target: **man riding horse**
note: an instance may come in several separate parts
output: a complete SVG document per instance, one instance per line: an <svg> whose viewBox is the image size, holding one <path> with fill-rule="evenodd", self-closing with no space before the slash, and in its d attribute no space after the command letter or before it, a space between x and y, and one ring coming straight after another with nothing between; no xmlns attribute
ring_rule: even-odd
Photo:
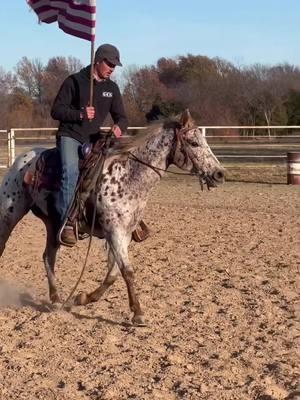
<svg viewBox="0 0 300 400"><path fill-rule="evenodd" d="M176 119L155 124L133 136L123 136L118 139L114 138L103 162L103 167L99 168L98 162L92 164L92 169L82 170L83 186L80 197L83 208L78 224L79 235L90 234L106 241L108 251L107 260L107 273L101 285L90 293L79 293L71 302L77 305L83 305L99 300L110 286L115 282L118 276L122 275L127 287L130 310L133 314L132 321L134 325L144 325L145 321L136 288L133 268L129 258L129 245L141 219L151 192L160 181L164 173L171 164L175 165L186 173L197 177L202 188L206 184L208 188L215 187L224 182L224 171L208 144L204 135L186 110ZM55 261L60 245L57 241L57 224L56 217L53 213L53 197L55 190L43 185L43 181L39 180L42 155L48 150L52 154L56 151L36 148L20 154L5 175L0 187L0 258L4 251L7 240L17 223L31 210L33 214L42 220L46 228L46 244L43 256L44 264L48 280L49 296L52 303L61 303L55 279ZM97 155L93 149L89 156ZM58 181L51 178L52 185ZM96 185L93 183L96 174ZM34 178L30 185L30 177ZM88 155L85 161L90 159Z"/></svg>
<svg viewBox="0 0 300 400"><path fill-rule="evenodd" d="M122 99L118 85L109 79L116 66L122 66L119 51L116 47L110 44L103 44L96 50L94 61L93 87L94 93L94 106L89 105L90 65L79 72L68 77L63 83L55 99L51 112L51 116L60 122L57 134L57 146L60 155L62 176L60 188L56 200L56 207L60 218L61 230L58 238L61 244L69 246L75 245L77 240L74 225L68 218L68 211L72 202L79 175L79 166L80 148L83 143L93 143L100 137L99 129L109 113L114 121L112 129L114 136L118 138L126 131L128 125Z"/></svg>

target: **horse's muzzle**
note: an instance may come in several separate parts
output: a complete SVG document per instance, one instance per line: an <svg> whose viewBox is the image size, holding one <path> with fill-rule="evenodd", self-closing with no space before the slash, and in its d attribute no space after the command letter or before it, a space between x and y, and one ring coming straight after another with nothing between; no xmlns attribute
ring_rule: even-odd
<svg viewBox="0 0 300 400"><path fill-rule="evenodd" d="M225 174L223 169L218 169L214 170L212 174L199 176L199 182L201 186L201 187L203 191L203 184L206 184L208 189L217 187L219 185L223 184L225 179Z"/></svg>
<svg viewBox="0 0 300 400"><path fill-rule="evenodd" d="M225 171L222 169L218 169L214 171L212 175L212 179L217 185L219 184L223 184L225 179Z"/></svg>

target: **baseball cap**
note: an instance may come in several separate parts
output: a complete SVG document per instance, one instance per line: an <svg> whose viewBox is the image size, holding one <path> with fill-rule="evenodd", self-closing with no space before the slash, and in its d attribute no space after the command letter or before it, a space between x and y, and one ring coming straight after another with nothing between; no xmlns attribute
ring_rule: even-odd
<svg viewBox="0 0 300 400"><path fill-rule="evenodd" d="M96 50L94 62L100 62L104 60L106 60L115 65L122 66L122 64L120 60L120 54L118 49L114 46L110 44L104 44L100 46L99 46L97 50Z"/></svg>

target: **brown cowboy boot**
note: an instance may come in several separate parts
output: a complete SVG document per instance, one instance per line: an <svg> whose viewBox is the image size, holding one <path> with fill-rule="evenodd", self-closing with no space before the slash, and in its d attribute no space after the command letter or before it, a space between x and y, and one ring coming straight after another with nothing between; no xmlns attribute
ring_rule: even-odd
<svg viewBox="0 0 300 400"><path fill-rule="evenodd" d="M75 232L75 227L67 222L63 228L59 235L59 242L63 245L70 247L73 247L77 242L77 238Z"/></svg>

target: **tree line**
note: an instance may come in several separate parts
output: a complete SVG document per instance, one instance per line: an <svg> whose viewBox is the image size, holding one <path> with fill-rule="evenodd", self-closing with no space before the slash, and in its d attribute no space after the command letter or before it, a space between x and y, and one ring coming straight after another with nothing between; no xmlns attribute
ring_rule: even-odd
<svg viewBox="0 0 300 400"><path fill-rule="evenodd" d="M177 114L185 108L189 108L198 125L300 125L300 68L289 64L270 66L258 64L240 67L220 58L209 58L205 56L188 54L174 58L160 58L155 65L126 68L118 80L123 92L123 98L130 126L143 125L148 121ZM30 59L23 57L17 64L13 72L7 72L0 66L0 129L7 129L11 127L53 127L58 124L50 118L50 109L55 96L62 82L68 75L81 69L84 65L75 57L51 57L45 66L39 59Z"/></svg>

